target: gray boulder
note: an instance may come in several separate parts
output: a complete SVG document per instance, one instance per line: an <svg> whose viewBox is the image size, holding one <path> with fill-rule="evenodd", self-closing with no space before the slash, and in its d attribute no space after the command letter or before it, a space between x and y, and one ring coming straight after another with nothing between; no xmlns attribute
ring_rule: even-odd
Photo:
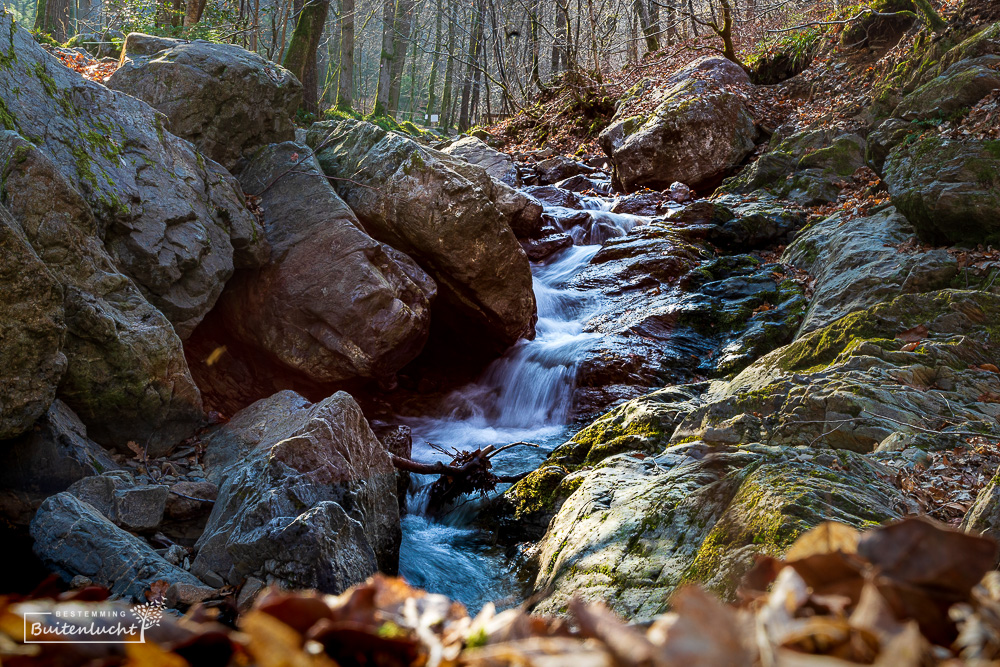
<svg viewBox="0 0 1000 667"><path fill-rule="evenodd" d="M293 392L285 391L251 405L208 436L205 461L210 481L220 484L218 498L203 534L196 544L198 552L191 571L208 580L220 577L235 585L250 576L296 588L317 588L326 592L340 592L370 576L376 570L396 572L401 535L393 469L387 450L375 437L354 400L343 391L314 405Z"/></svg>
<svg viewBox="0 0 1000 667"><path fill-rule="evenodd" d="M189 572L170 564L141 539L116 526L92 506L69 493L63 492L49 498L43 502L30 526L30 532L34 542L34 552L45 564L68 582L76 576L82 576L110 590L113 596L143 601L152 583L160 580L194 587L209 593L207 587Z"/></svg>
<svg viewBox="0 0 1000 667"><path fill-rule="evenodd" d="M258 146L294 139L294 118L302 100L302 86L290 72L261 56L234 45L156 37L132 32L125 40L119 67L108 80L107 86L143 100L167 116L170 132L192 142L199 151L229 169L233 169L239 158Z"/></svg>
<svg viewBox="0 0 1000 667"><path fill-rule="evenodd" d="M542 160L536 163L534 168L538 176L539 185L553 185L577 175L594 173L597 169L563 156L556 155Z"/></svg>
<svg viewBox="0 0 1000 667"><path fill-rule="evenodd" d="M0 510L7 520L13 523L26 525L44 498L67 489L74 483L86 477L100 474L118 468L106 451L87 437L86 427L65 403L56 399L47 412L28 432L15 439L3 442L0 446Z"/></svg>
<svg viewBox="0 0 1000 667"><path fill-rule="evenodd" d="M901 252L899 246L914 238L914 231L905 218L891 207L868 217L845 220L841 214L836 214L814 224L800 234L785 250L781 260L815 276L814 292L800 330L805 333L818 329L852 312L866 308L904 293L923 292L946 287L958 271L956 260L944 249L938 248L927 251L915 249L911 252Z"/></svg>
<svg viewBox="0 0 1000 667"><path fill-rule="evenodd" d="M632 192L642 186L663 190L678 181L697 188L718 178L737 165L753 150L757 131L749 111L740 96L732 89L733 85L749 85L749 77L737 66L724 58L708 58L691 65L676 76L662 96L662 101L650 115L615 119L600 135L600 145L614 165L614 175L625 192Z"/></svg>
<svg viewBox="0 0 1000 667"><path fill-rule="evenodd" d="M512 187L517 187L521 184L517 169L510 155L498 151L492 148L479 138L472 136L460 138L441 150L443 152L481 167L493 178Z"/></svg>
<svg viewBox="0 0 1000 667"><path fill-rule="evenodd" d="M131 532L148 532L157 528L163 520L169 491L166 485L137 483L131 475L124 471L116 471L100 475L83 478L69 487L68 492L96 509L105 517L120 527Z"/></svg>
<svg viewBox="0 0 1000 667"><path fill-rule="evenodd" d="M232 281L219 304L227 329L240 339L260 349L289 368L317 382L338 382L359 378L389 379L421 351L430 330L430 304L436 293L435 283L411 258L367 236L351 209L339 198L307 147L290 142L260 148L240 175L241 183L248 193L260 193L265 233L273 251L268 265L242 274Z"/></svg>
<svg viewBox="0 0 1000 667"><path fill-rule="evenodd" d="M235 180L213 162L206 162L189 143L166 132L163 115L137 99L87 80L62 64L35 42L29 31L17 27L9 14L0 17L0 43L10 44L10 55L0 73L0 100L3 110L3 124L44 150L91 207L106 248L120 270L134 280L149 300L170 320L182 338L186 337L214 304L235 266L256 266L266 255L266 248Z"/></svg>
<svg viewBox="0 0 1000 667"><path fill-rule="evenodd" d="M895 206L909 221L923 240L937 244L949 243L1000 244L1000 148L995 141L968 140L956 141L934 136L928 136L911 143L902 143L892 150L885 162L883 177Z"/></svg>
<svg viewBox="0 0 1000 667"><path fill-rule="evenodd" d="M986 55L976 58L960 61L950 66L940 75L905 96L893 112L893 116L908 121L935 119L945 120L954 114L966 112L994 90L1000 88L1000 55Z"/></svg>
<svg viewBox="0 0 1000 667"><path fill-rule="evenodd" d="M68 361L58 392L87 425L90 436L103 444L128 452L127 441L143 442L154 457L165 453L176 443L193 433L203 422L200 394L191 377L180 340L166 317L148 302L139 288L119 270L99 238L99 225L86 201L47 154L13 132L0 132L0 172L5 184L4 200L33 248L63 289L67 329L62 349Z"/></svg>
<svg viewBox="0 0 1000 667"><path fill-rule="evenodd" d="M4 207L0 205L0 339L4 342L0 347L0 439L12 438L24 432L47 411L55 398L57 387L66 369L66 358L61 349L65 328L62 288L30 245L22 230Z"/></svg>
<svg viewBox="0 0 1000 667"><path fill-rule="evenodd" d="M803 205L810 206L836 201L840 193L842 183L865 165L865 141L858 135L842 133L834 128L798 131L779 142L770 150L736 176L726 180L721 188L721 192L746 194L763 189L777 196L790 199Z"/></svg>
<svg viewBox="0 0 1000 667"><path fill-rule="evenodd" d="M362 121L342 120L314 123L308 134L308 144L314 148L323 171L334 180L334 186L373 237L412 256L437 282L446 317L471 334L480 335L484 341L503 348L523 337L533 337L536 311L529 263L511 228L511 220L497 207L497 186L483 169L421 145L413 140Z"/></svg>

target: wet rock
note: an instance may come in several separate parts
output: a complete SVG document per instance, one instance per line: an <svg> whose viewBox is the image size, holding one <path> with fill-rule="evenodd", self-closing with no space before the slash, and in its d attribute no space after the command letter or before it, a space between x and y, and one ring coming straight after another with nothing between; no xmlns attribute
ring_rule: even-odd
<svg viewBox="0 0 1000 667"><path fill-rule="evenodd" d="M495 204L500 211L510 222L511 228L518 239L534 238L538 236L543 225L543 205L539 200L521 191L506 186L502 183L495 183L496 191Z"/></svg>
<svg viewBox="0 0 1000 667"><path fill-rule="evenodd" d="M724 182L720 192L746 194L763 189L779 197L786 198L806 206L812 206L835 201L840 193L840 183L849 178L865 164L865 140L856 135L840 133L832 128L798 132L784 139L738 175Z"/></svg>
<svg viewBox="0 0 1000 667"><path fill-rule="evenodd" d="M616 119L600 134L600 146L613 161L617 181L627 193L645 185L655 189L666 188L678 181L698 188L710 183L740 163L753 149L757 132L752 118L741 98L733 89L733 85L749 85L749 79L740 68L724 58L707 58L695 63L676 75L659 106L650 115Z"/></svg>
<svg viewBox="0 0 1000 667"><path fill-rule="evenodd" d="M683 203L689 201L695 197L690 187L683 183L675 182L670 185L669 190L669 196L674 202Z"/></svg>
<svg viewBox="0 0 1000 667"><path fill-rule="evenodd" d="M17 524L27 525L41 501L50 495L63 491L82 478L103 473L118 468L106 451L87 437L86 427L65 403L56 399L42 418L38 420L28 432L15 439L0 443L0 509L7 520Z"/></svg>
<svg viewBox="0 0 1000 667"><path fill-rule="evenodd" d="M6 209L0 206L0 337L3 341L0 354L0 439L16 437L30 428L33 423L47 411L55 398L57 386L66 369L66 358L61 348L65 329L62 289L26 239L23 231Z"/></svg>
<svg viewBox="0 0 1000 667"><path fill-rule="evenodd" d="M666 213L674 209L668 205L668 199L660 192L651 191L651 192L636 193L619 197L611 207L611 212L651 217Z"/></svg>
<svg viewBox="0 0 1000 667"><path fill-rule="evenodd" d="M595 169L577 161L561 156L553 156L537 162L534 167L538 175L538 182L542 185L553 185L577 175L594 173Z"/></svg>
<svg viewBox="0 0 1000 667"><path fill-rule="evenodd" d="M579 174L555 183L556 187L567 190L580 193L587 192L592 192L606 197L612 193L612 188L610 180L606 178L597 179L583 174Z"/></svg>
<svg viewBox="0 0 1000 667"><path fill-rule="evenodd" d="M295 588L317 588L326 592L339 592L369 577L376 569L395 572L401 535L395 489L395 474L386 449L375 437L354 400L343 391L314 405L292 392L282 392L249 407L207 436L205 461L211 481L219 483L219 495L204 533L196 545L198 553L191 570L203 578L214 573L235 586L249 576Z"/></svg>
<svg viewBox="0 0 1000 667"><path fill-rule="evenodd" d="M895 206L915 228L922 240L937 244L949 243L997 244L1000 239L1000 151L994 142L973 140L955 141L929 135L911 143L901 144L892 150L885 162L884 178Z"/></svg>
<svg viewBox="0 0 1000 667"><path fill-rule="evenodd" d="M307 147L288 142L260 148L240 175L245 191L260 194L264 231L273 252L267 266L242 274L232 281L219 304L226 327L234 336L308 379L321 383L390 378L420 352L430 333L431 303L437 289L428 275L408 257L366 235L351 209L337 195Z"/></svg>
<svg viewBox="0 0 1000 667"><path fill-rule="evenodd" d="M907 137L916 131L913 124L899 119L889 118L882 122L867 138L866 159L869 165L881 176L884 172L884 164L889 154L894 147L905 141Z"/></svg>
<svg viewBox="0 0 1000 667"><path fill-rule="evenodd" d="M120 271L134 280L150 302L168 318L182 338L186 337L214 304L235 266L253 266L266 252L235 180L213 162L205 162L189 143L165 131L162 115L144 102L90 81L63 65L36 43L28 30L15 28L10 13L0 19L0 43L10 44L13 51L7 68L0 69L0 97L9 115L7 125L47 153L67 181L75 187L91 207L106 247Z"/></svg>
<svg viewBox="0 0 1000 667"><path fill-rule="evenodd" d="M519 187L521 183L518 172L510 155L498 151L490 147L485 141L473 136L457 139L441 151L483 168L491 177L512 187Z"/></svg>
<svg viewBox="0 0 1000 667"><path fill-rule="evenodd" d="M992 92L1000 87L1000 55L986 55L976 58L960 61L950 66L940 75L905 96L893 112L894 117L907 121L915 121L933 119L947 119L956 114L963 114Z"/></svg>
<svg viewBox="0 0 1000 667"><path fill-rule="evenodd" d="M334 178L334 186L373 237L413 257L437 281L440 299L436 308L467 332L482 336L484 343L505 347L522 337L533 337L536 311L529 263L506 219L496 206L496 183L479 167L425 147L406 138L361 121L345 120L314 123L308 134L309 145L319 149L316 155L325 173Z"/></svg>
<svg viewBox="0 0 1000 667"><path fill-rule="evenodd" d="M700 403L699 396L707 386L703 384L680 386L659 390L629 401L617 407L580 431L565 443L554 449L543 464L505 492L501 508L500 534L506 539L539 540L564 501L579 487L593 466L618 453L633 452L653 456L662 452L681 419Z"/></svg>
<svg viewBox="0 0 1000 667"><path fill-rule="evenodd" d="M918 434L933 424L945 424L933 446L948 446L951 431L1000 432L996 424L999 407L979 399L1000 392L1000 376L979 366L992 363L993 324L1000 315L1000 297L989 293L963 290L943 290L935 292L903 295L845 316L758 359L728 383L715 386L703 397L705 405L688 415L674 433L673 443L694 439L730 443L734 432L741 438L779 445L842 449L868 454L895 433ZM762 415L748 422L747 415Z"/></svg>
<svg viewBox="0 0 1000 667"><path fill-rule="evenodd" d="M543 261L554 254L559 251L573 246L573 239L569 234L563 233L553 233L538 239L533 239L522 241L521 243L530 261L538 262Z"/></svg>
<svg viewBox="0 0 1000 667"><path fill-rule="evenodd" d="M132 280L122 274L100 240L100 226L86 201L44 150L36 147L13 132L0 132L0 170L5 184L6 203L31 245L62 289L67 326L62 348L67 366L57 394L86 422L90 438L128 453L128 441L142 442L152 456L161 456L202 425L201 398L185 360L181 341L168 319L150 303Z"/></svg>
<svg viewBox="0 0 1000 667"><path fill-rule="evenodd" d="M199 40L191 41L131 33L125 40L119 67L106 82L109 87L145 101L168 118L170 132L193 143L199 152L232 170L241 156L260 146L294 139L294 116L302 101L302 86L289 71L258 55L234 45L215 43Z"/></svg>
<svg viewBox="0 0 1000 667"><path fill-rule="evenodd" d="M564 503L532 555L538 569L533 590L549 592L535 609L540 613L556 613L573 595L603 600L618 613L640 621L665 612L671 593L684 583L698 583L722 597L732 599L740 581L761 553L778 557L802 533L829 519L859 527L900 517L897 508L905 505L898 491L883 480L887 472L861 456L847 454L827 460L792 449L753 444L740 448L720 447L704 457L695 446L679 446L658 457L640 459L625 453L614 457L586 476Z"/></svg>
<svg viewBox="0 0 1000 667"><path fill-rule="evenodd" d="M107 587L114 596L145 600L144 594L156 580L206 589L196 577L182 569L168 563L141 539L116 526L92 506L69 493L64 492L53 496L43 502L31 524L31 534L35 542L34 551L45 564L68 582L77 576L84 576L99 585Z"/></svg>
<svg viewBox="0 0 1000 667"><path fill-rule="evenodd" d="M119 527L132 532L151 532L159 526L163 518L169 491L165 485L137 483L129 474L123 471L115 471L105 474L83 478L69 487L68 492L91 506Z"/></svg>
<svg viewBox="0 0 1000 667"><path fill-rule="evenodd" d="M582 201L581 197L574 193L549 185L527 186L523 191L532 196L546 205L572 209L579 209L582 205Z"/></svg>
<svg viewBox="0 0 1000 667"><path fill-rule="evenodd" d="M815 276L814 293L801 328L802 333L816 330L852 312L875 305L903 293L924 292L946 287L958 272L957 263L944 249L901 251L900 246L914 238L914 231L905 218L891 207L871 216L851 220L837 214L813 224L801 233L785 251L782 260Z"/></svg>

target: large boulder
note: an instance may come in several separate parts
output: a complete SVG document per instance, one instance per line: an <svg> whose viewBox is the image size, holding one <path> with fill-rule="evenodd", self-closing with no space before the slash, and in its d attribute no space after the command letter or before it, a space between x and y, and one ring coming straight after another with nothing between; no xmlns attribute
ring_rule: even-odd
<svg viewBox="0 0 1000 667"><path fill-rule="evenodd" d="M520 186L520 180L517 169L510 155L495 150L479 138L472 136L461 137L441 150L446 153L462 159L469 163L480 166L493 178L513 187Z"/></svg>
<svg viewBox="0 0 1000 667"><path fill-rule="evenodd" d="M17 438L0 443L0 511L5 519L15 524L27 525L38 506L46 497L65 490L83 478L114 470L117 466L105 450L87 437L86 427L65 403L57 399L52 404L47 413L26 433Z"/></svg>
<svg viewBox="0 0 1000 667"><path fill-rule="evenodd" d="M241 184L248 193L259 193L265 233L273 251L269 263L265 267L240 274L227 288L220 305L228 331L314 381L328 383L361 378L388 379L421 351L430 330L430 303L436 293L436 285L411 258L367 236L351 209L337 195L307 147L290 142L260 148L240 175Z"/></svg>
<svg viewBox="0 0 1000 667"><path fill-rule="evenodd" d="M393 574L398 566L398 551L401 537L394 470L387 449L376 439L354 399L342 392L313 405L293 392L285 391L251 405L206 437L206 459L210 480L219 484L218 497L204 532L196 545L198 553L191 570L207 581L220 577L237 586L249 575L295 588L315 588L327 592L339 592L369 577L376 569Z"/></svg>
<svg viewBox="0 0 1000 667"><path fill-rule="evenodd" d="M234 45L156 37L139 33L130 33L125 40L118 69L108 79L107 86L143 100L167 116L169 132L192 142L199 151L229 169L233 169L240 157L258 146L294 139L294 118L302 100L302 86L290 72L257 54Z"/></svg>
<svg viewBox="0 0 1000 667"><path fill-rule="evenodd" d="M66 368L66 358L61 349L65 328L64 319L63 290L31 246L20 227L4 207L0 205L0 342L0 439L15 437L25 431L47 411L55 398L57 387Z"/></svg>
<svg viewBox="0 0 1000 667"><path fill-rule="evenodd" d="M782 139L780 134L776 134L770 150L736 176L726 181L721 188L723 192L747 194L757 190L765 190L777 196L790 199L803 205L812 206L836 201L843 186L857 170L865 165L865 141L860 136L831 129L812 129L794 133Z"/></svg>
<svg viewBox="0 0 1000 667"><path fill-rule="evenodd" d="M498 192L494 181L483 169L424 146L404 136L365 122L346 119L313 124L308 134L308 144L314 148L323 171L333 179L334 186L373 237L412 256L437 282L443 303L449 307L445 315L462 328L499 347L509 346L521 337L533 337L536 311L529 263L510 226L511 220L503 215L496 203Z"/></svg>
<svg viewBox="0 0 1000 667"><path fill-rule="evenodd" d="M982 140L950 140L935 136L925 136L913 142L904 142L894 148L885 161L884 176L893 203L914 227L921 238L932 243L1000 244L1000 141Z"/></svg>
<svg viewBox="0 0 1000 667"><path fill-rule="evenodd" d="M190 573L168 562L141 539L118 527L92 506L69 493L64 492L50 497L43 502L31 523L30 532L34 542L34 551L44 564L57 573L68 583L76 576L81 576L109 589L114 596L146 601L145 594L154 582L161 581L210 593L207 587Z"/></svg>
<svg viewBox="0 0 1000 667"><path fill-rule="evenodd" d="M128 441L142 442L154 457L165 453L178 442L193 433L203 422L200 394L190 375L180 338L164 315L149 303L134 282L120 272L99 238L99 225L86 201L47 154L11 131L0 131L0 173L3 179L3 199L39 257L63 289L67 331L61 348L68 362L58 392L87 425L90 438L128 453Z"/></svg>
<svg viewBox="0 0 1000 667"><path fill-rule="evenodd" d="M616 119L600 134L600 146L614 163L614 175L623 189L628 193L642 186L663 190L678 181L696 188L710 184L741 163L753 150L757 132L748 108L732 85L750 85L748 76L737 65L723 58L708 58L698 62L676 75L658 107L649 115Z"/></svg>
<svg viewBox="0 0 1000 667"><path fill-rule="evenodd" d="M44 150L93 210L102 239L119 269L135 281L150 301L169 319L184 339L210 310L236 266L257 266L266 256L266 246L235 180L216 163L204 160L189 143L165 131L164 116L142 101L87 80L51 56L7 15L0 17L0 43L10 45L0 75L0 119L5 128L16 132Z"/></svg>
<svg viewBox="0 0 1000 667"><path fill-rule="evenodd" d="M696 444L678 446L659 456L644 458L620 454L582 478L551 523L543 540L534 548L532 556L537 568L533 590L546 592L535 613L559 613L573 596L606 603L616 612L636 621L648 620L667 610L671 594L684 583L698 583L724 598L733 599L740 582L760 555L780 557L800 534L828 520L861 527L897 518L904 502L899 492L884 480L887 471L860 456L804 453L797 449L751 444L741 447L721 447L706 456L703 448Z"/></svg>
<svg viewBox="0 0 1000 667"><path fill-rule="evenodd" d="M1000 88L1000 55L987 55L972 59L959 61L947 69L940 75L905 96L893 112L893 116L908 121L928 120L932 119L947 120L957 114L962 115L993 91Z"/></svg>
<svg viewBox="0 0 1000 667"><path fill-rule="evenodd" d="M827 325L849 313L869 307L903 293L923 292L946 287L958 272L957 261L944 249L901 251L901 247L914 240L914 229L893 207L869 216L855 219L846 218L839 213L812 224L789 245L782 256L781 260L815 276L814 293L800 331L806 333Z"/></svg>

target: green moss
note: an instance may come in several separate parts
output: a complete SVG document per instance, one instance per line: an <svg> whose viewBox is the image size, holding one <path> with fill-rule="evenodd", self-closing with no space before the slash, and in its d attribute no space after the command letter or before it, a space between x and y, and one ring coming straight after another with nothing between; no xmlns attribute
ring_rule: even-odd
<svg viewBox="0 0 1000 667"><path fill-rule="evenodd" d="M549 465L540 468L532 472L526 477L518 482L507 492L506 497L513 502L513 519L519 520L531 515L551 511L556 501L556 493L568 472L565 468Z"/></svg>
<svg viewBox="0 0 1000 667"><path fill-rule="evenodd" d="M16 119L12 113L8 109L3 99L0 97L0 122L6 130L14 131L18 131L18 124Z"/></svg>

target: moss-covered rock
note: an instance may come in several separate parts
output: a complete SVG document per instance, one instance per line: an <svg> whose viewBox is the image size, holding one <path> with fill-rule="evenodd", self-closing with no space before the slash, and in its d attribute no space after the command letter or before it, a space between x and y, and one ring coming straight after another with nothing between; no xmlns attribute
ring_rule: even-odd
<svg viewBox="0 0 1000 667"><path fill-rule="evenodd" d="M859 168L865 165L865 141L857 135L840 133L833 129L804 130L789 136L738 175L724 182L719 192L745 194L760 189L808 206L835 201L840 193L839 183L848 178Z"/></svg>
<svg viewBox="0 0 1000 667"><path fill-rule="evenodd" d="M987 55L976 58L957 62L935 78L915 90L903 99L893 112L893 116L908 121L927 120L931 119L952 120L964 114L992 91L1000 88L1000 55Z"/></svg>
<svg viewBox="0 0 1000 667"><path fill-rule="evenodd" d="M1000 244L1000 140L951 140L931 135L900 144L889 154L884 166L884 175L893 203L914 227L921 238L935 244L953 243Z"/></svg>
<svg viewBox="0 0 1000 667"><path fill-rule="evenodd" d="M659 457L641 460L625 455L615 457L588 475L563 505L532 554L537 571L534 589L550 591L535 610L544 613L560 613L573 595L607 603L617 612L640 621L665 611L670 594L682 583L697 582L725 597L732 598L742 575L750 569L757 554L780 556L799 534L829 519L860 527L898 517L896 507L903 504L898 492L884 481L877 466L854 454L817 454L802 450L754 445L717 449L712 455L696 459L698 445L681 446Z"/></svg>

